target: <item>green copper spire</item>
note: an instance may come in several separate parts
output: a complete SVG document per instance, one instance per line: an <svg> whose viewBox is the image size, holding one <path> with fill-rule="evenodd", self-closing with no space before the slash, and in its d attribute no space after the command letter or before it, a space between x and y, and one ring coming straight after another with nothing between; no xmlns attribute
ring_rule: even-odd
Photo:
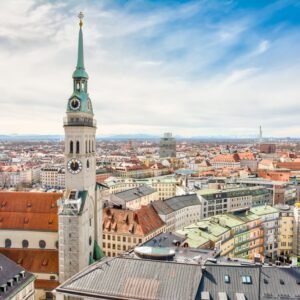
<svg viewBox="0 0 300 300"><path fill-rule="evenodd" d="M81 12L78 17L79 17L80 21L79 26L80 26L78 44L78 54L76 70L73 73L73 78L88 78L88 75L85 70L84 65L84 59L83 42L83 38L82 27L83 23L82 21L83 17L83 13Z"/></svg>
<svg viewBox="0 0 300 300"><path fill-rule="evenodd" d="M83 13L80 13L78 17L79 17L80 21L79 25L80 25L78 45L78 52L77 65L75 70L73 73L73 91L72 95L69 99L67 108L67 112L77 113L87 113L93 115L92 103L89 97L88 90L88 75L85 70L84 65L83 41L82 27L83 23L82 21L83 17Z"/></svg>

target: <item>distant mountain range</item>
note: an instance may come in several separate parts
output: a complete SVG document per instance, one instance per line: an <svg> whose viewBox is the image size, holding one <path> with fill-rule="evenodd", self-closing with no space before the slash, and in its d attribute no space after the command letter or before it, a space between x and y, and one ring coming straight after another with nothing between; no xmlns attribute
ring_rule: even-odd
<svg viewBox="0 0 300 300"><path fill-rule="evenodd" d="M0 141L59 141L63 141L65 136L61 135L38 135L32 134L24 135L13 134L9 135L0 135ZM96 140L110 140L114 141L133 140L145 140L152 141L159 140L161 136L157 135L141 134L121 134L117 135L108 135L104 136L98 135ZM204 136L198 136L188 137L178 136L174 135L177 140L184 140L213 141L236 141L240 140L243 141L250 140L252 141L258 138L254 136L231 136L233 137L225 136L210 136L212 137ZM292 138L288 137L284 138L273 138L269 137L264 139L269 141L288 140L299 140L299 138Z"/></svg>

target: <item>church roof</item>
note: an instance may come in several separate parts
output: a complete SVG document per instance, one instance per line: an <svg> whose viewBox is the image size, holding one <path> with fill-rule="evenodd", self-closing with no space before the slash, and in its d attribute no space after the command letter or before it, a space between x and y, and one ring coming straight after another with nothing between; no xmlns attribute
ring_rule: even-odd
<svg viewBox="0 0 300 300"><path fill-rule="evenodd" d="M58 214L57 200L62 197L62 193L43 193L21 192L0 192L0 229L13 229L26 230L49 231L58 232Z"/></svg>
<svg viewBox="0 0 300 300"><path fill-rule="evenodd" d="M37 273L49 273L58 274L58 250L35 249L25 248L20 249L14 248L0 248L0 253L6 256L18 264L25 269L30 272Z"/></svg>

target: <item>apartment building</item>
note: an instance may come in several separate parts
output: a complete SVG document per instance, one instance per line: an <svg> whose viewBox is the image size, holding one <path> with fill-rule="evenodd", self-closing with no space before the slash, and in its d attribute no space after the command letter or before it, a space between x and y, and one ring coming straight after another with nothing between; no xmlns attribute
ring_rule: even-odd
<svg viewBox="0 0 300 300"><path fill-rule="evenodd" d="M258 255L264 255L264 232L260 218L260 217L248 211L238 214L230 213L214 216L200 221L185 227L183 230L176 231L176 233L187 236L185 243L190 247L199 248L208 248L215 249L216 253L220 253L221 256L236 257L252 259Z"/></svg>
<svg viewBox="0 0 300 300"><path fill-rule="evenodd" d="M300 202L296 202L294 208L293 212L294 214L294 222L293 239L293 254L299 257L300 257Z"/></svg>
<svg viewBox="0 0 300 300"><path fill-rule="evenodd" d="M202 212L201 211L201 204L197 194L191 194L187 195L176 196L168 199L163 200L159 200L152 203L152 205L161 218L166 224L166 231L173 231L181 229L185 226L189 225L196 222L200 221Z"/></svg>
<svg viewBox="0 0 300 300"><path fill-rule="evenodd" d="M133 210L140 209L142 206L147 205L154 201L158 201L158 195L157 190L153 188L146 185L143 185L138 187L127 190L113 194L110 195L109 206L118 207L125 209L131 209Z"/></svg>
<svg viewBox="0 0 300 300"><path fill-rule="evenodd" d="M292 253L293 249L293 245L294 225L294 214L293 210L290 206L286 205L279 205L275 207L279 210L279 221L278 242L278 255L283 256L288 256Z"/></svg>
<svg viewBox="0 0 300 300"><path fill-rule="evenodd" d="M35 183L39 182L40 168L38 167L21 167L13 165L14 166L0 166L0 187L8 188L11 187L16 187L23 184L26 185L31 185Z"/></svg>
<svg viewBox="0 0 300 300"><path fill-rule="evenodd" d="M271 194L267 189L259 187L241 187L243 188L228 189L216 190L212 189L200 190L196 192L201 202L202 206L202 217L204 218L228 212L232 212L247 209L251 207L270 203L271 201Z"/></svg>
<svg viewBox="0 0 300 300"><path fill-rule="evenodd" d="M259 206L251 208L250 211L260 217L264 231L264 248L265 246L264 252L266 257L273 258L277 257L278 253L279 237L279 211L277 208L265 205L263 206Z"/></svg>
<svg viewBox="0 0 300 300"><path fill-rule="evenodd" d="M42 187L47 188L63 189L65 186L65 172L64 167L60 166L49 166L41 168L40 179L40 180Z"/></svg>
<svg viewBox="0 0 300 300"><path fill-rule="evenodd" d="M147 178L152 177L163 176L171 173L170 169L160 164L160 165L154 164L156 165L150 166L152 167L147 167L143 165L127 166L118 166L113 169L113 176L124 178L136 178L134 179L143 178Z"/></svg>
<svg viewBox="0 0 300 300"><path fill-rule="evenodd" d="M164 222L160 218L152 206L142 206L142 207L134 211L126 209L119 209L107 208L103 209L103 234L102 241L103 250L107 256L117 256L126 251L133 248L137 245L145 242L162 232L165 232L166 227Z"/></svg>
<svg viewBox="0 0 300 300"><path fill-rule="evenodd" d="M226 168L224 167L231 168L240 168L241 166L240 160L238 154L236 153L234 154L220 154L216 156L210 161L211 165L215 168Z"/></svg>
<svg viewBox="0 0 300 300"><path fill-rule="evenodd" d="M144 185L147 185L157 190L158 194L158 199L161 200L165 199L170 198L176 195L176 189L177 181L174 175L165 175L167 176L162 176L139 179L128 178L124 178L110 177L104 180L104 184L108 186L109 192L113 194L126 190Z"/></svg>

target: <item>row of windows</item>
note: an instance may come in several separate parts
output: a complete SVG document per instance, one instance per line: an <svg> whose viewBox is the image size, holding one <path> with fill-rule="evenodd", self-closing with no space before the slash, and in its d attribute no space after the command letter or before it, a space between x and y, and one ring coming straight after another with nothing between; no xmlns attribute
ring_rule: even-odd
<svg viewBox="0 0 300 300"><path fill-rule="evenodd" d="M75 153L79 154L80 152L80 142L78 141L76 141L75 146L73 141L70 141L70 144L69 153ZM85 144L85 153L88 153L95 152L94 141L89 140L88 142L86 139ZM74 145L75 147L77 149L74 149Z"/></svg>
<svg viewBox="0 0 300 300"><path fill-rule="evenodd" d="M114 251L117 247L117 250L121 250L121 245L117 245L109 243L107 243L107 246L105 242L103 242L103 248L106 248L106 245L108 249L113 249ZM127 249L126 245L123 245L122 249L124 250L122 251L126 251Z"/></svg>
<svg viewBox="0 0 300 300"><path fill-rule="evenodd" d="M137 243L137 239L138 241L138 243L142 243L142 239L141 238L139 239L135 238L134 236L133 238L124 236L122 238L123 243L124 242L132 243L130 242L132 241L133 243ZM107 240L111 240L114 241L116 240L120 242L121 240L121 236L109 235L107 235ZM106 239L106 235L104 233L103 235L103 239Z"/></svg>
<svg viewBox="0 0 300 300"><path fill-rule="evenodd" d="M11 239L5 239L4 245L5 243L5 248L10 248L12 247L12 243ZM28 248L29 246L29 241L25 239L23 240L22 241L22 247L24 248ZM46 248L46 242L44 240L40 240L39 243L39 247L42 249ZM58 248L58 241L55 242L55 247Z"/></svg>

